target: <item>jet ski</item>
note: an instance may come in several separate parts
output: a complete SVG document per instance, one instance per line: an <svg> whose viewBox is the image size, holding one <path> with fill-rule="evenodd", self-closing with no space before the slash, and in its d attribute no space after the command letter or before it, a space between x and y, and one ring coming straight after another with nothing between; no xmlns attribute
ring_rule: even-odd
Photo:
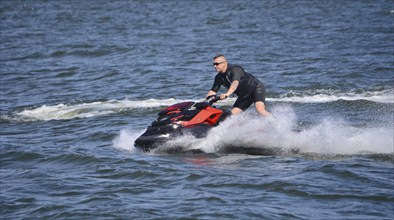
<svg viewBox="0 0 394 220"><path fill-rule="evenodd" d="M232 115L230 111L213 106L213 104L220 100L220 97L216 95L208 96L203 102L193 102L191 101L178 103L167 107L158 113L158 116L151 124L141 136L136 139L134 143L135 147L147 152L156 148L166 141L185 134L191 134L197 138L201 138L205 137L210 129L218 125L229 116Z"/></svg>

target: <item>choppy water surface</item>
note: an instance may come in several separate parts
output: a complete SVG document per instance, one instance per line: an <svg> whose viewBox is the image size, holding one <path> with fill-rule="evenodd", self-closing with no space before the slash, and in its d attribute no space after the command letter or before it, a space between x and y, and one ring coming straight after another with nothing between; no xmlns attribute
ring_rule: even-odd
<svg viewBox="0 0 394 220"><path fill-rule="evenodd" d="M1 219L217 219L394 219L394 50L394 5L392 1L174 1L17 1L2 0L0 4L0 72L1 81L0 158ZM241 116L231 118L212 130L206 138L180 137L149 153L142 152L134 147L134 140L141 134L164 106L187 100L201 100L210 88L215 74L211 58L218 53L224 53L230 61L242 65L265 83L267 90L267 106L276 117L268 119L257 117L252 109ZM226 153L223 149L228 145L260 148L267 154L255 155ZM173 146L181 146L185 150L200 149L204 154L171 153ZM234 97L216 104L224 108L231 108Z"/></svg>

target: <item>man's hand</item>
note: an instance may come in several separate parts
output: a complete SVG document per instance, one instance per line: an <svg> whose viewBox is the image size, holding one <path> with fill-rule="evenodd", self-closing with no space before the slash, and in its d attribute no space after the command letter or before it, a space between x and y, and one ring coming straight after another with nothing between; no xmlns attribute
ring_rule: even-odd
<svg viewBox="0 0 394 220"><path fill-rule="evenodd" d="M211 90L210 90L206 96L205 99L210 96L213 95L215 95L217 93L215 92Z"/></svg>
<svg viewBox="0 0 394 220"><path fill-rule="evenodd" d="M220 96L220 100L223 100L227 98L228 96L225 94L221 94Z"/></svg>

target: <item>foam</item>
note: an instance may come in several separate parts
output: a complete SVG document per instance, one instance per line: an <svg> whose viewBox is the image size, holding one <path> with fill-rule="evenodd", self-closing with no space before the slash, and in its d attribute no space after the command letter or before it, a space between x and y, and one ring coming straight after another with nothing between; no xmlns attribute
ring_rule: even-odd
<svg viewBox="0 0 394 220"><path fill-rule="evenodd" d="M79 118L86 118L117 113L121 111L140 108L152 108L171 105L177 103L187 101L202 101L202 99L198 100L183 100L171 98L166 99L157 99L135 100L123 99L125 100L117 100L99 101L87 103L71 104L43 105L43 106L31 109L26 109L20 112L15 113L16 117L14 120L31 121L38 121L61 120ZM308 103L319 103L332 102L340 100L346 100L351 101L364 100L382 103L394 103L394 89L383 89L385 90L373 91L359 91L341 92L334 90L312 90L300 92L291 91L281 95L277 98L267 98L267 102ZM217 106L230 106L235 102L235 98L230 98L216 103ZM2 119L7 120L6 116L2 116Z"/></svg>
<svg viewBox="0 0 394 220"><path fill-rule="evenodd" d="M140 151L138 149L134 147L134 141L144 132L138 131L134 131L127 129L122 129L119 134L112 142L112 146L117 149L124 151L129 151L127 152L136 153Z"/></svg>
<svg viewBox="0 0 394 220"><path fill-rule="evenodd" d="M267 99L268 101L279 102L285 102L308 103L321 103L332 102L340 100L352 101L363 100L382 103L394 103L394 89L387 89L376 91L360 91L356 90L347 92L343 92L335 90L328 89L326 90L322 89L320 90L310 90L301 92L291 91L281 95L279 98L275 98Z"/></svg>
<svg viewBox="0 0 394 220"><path fill-rule="evenodd" d="M134 101L126 99L118 101L119 100L100 101L88 103L74 104L61 104L49 106L45 105L32 109L27 109L15 114L23 120L38 120L40 121L72 119L75 118L86 118L104 115L112 114L126 109L145 108L149 108L170 105L179 102L179 100L171 99L151 99L138 101Z"/></svg>

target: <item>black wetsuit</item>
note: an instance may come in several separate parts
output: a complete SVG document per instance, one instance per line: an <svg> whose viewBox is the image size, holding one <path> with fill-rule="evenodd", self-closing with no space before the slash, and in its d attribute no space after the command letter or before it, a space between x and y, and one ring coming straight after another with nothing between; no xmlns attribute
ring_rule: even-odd
<svg viewBox="0 0 394 220"><path fill-rule="evenodd" d="M265 99L266 91L264 85L256 78L249 73L246 72L241 66L228 64L227 69L225 73L219 73L216 75L214 83L211 89L212 91L217 92L219 91L221 85L225 86L228 89L234 80L238 80L239 84L235 92L234 92L238 97L236 101L233 106L241 109L244 111L248 108L254 103L258 101L265 103Z"/></svg>

